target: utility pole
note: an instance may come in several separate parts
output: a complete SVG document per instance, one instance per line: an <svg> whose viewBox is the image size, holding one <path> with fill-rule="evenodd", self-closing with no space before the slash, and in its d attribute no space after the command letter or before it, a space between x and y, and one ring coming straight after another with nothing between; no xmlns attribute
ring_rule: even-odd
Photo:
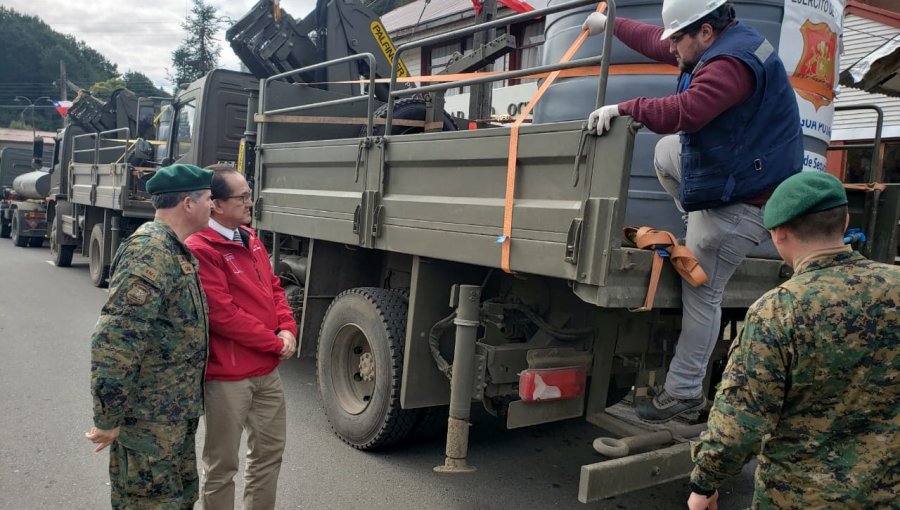
<svg viewBox="0 0 900 510"><path fill-rule="evenodd" d="M470 86L469 116L470 120L480 120L489 118L491 114L492 94L492 89L493 83L489 82ZM497 0L481 0L482 4L482 11L476 15L475 24L478 25L493 21L497 16ZM473 35L473 48L476 49L487 42L493 40L496 36L496 29L478 32Z"/></svg>
<svg viewBox="0 0 900 510"><path fill-rule="evenodd" d="M60 96L60 101L67 101L67 91L66 84L67 80L65 64L63 60L60 60L60 79L58 83Z"/></svg>

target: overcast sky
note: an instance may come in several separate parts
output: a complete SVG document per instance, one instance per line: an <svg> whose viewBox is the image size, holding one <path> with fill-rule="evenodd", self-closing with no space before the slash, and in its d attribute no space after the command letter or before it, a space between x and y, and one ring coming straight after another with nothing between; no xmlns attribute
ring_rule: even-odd
<svg viewBox="0 0 900 510"><path fill-rule="evenodd" d="M167 81L167 69L171 69L171 54L186 36L180 25L189 13L192 4L191 0L92 0L76 4L69 0L0 0L0 5L14 9L19 12L37 16L59 33L74 35L118 66L120 74L129 70L138 71L148 76L156 85L171 89L172 84ZM206 0L215 7L219 16L239 20L255 4L257 0ZM222 49L218 67L239 69L239 61L224 38L225 31L232 23L222 23L218 38ZM282 9L296 19L301 18L311 11L316 0L281 0Z"/></svg>

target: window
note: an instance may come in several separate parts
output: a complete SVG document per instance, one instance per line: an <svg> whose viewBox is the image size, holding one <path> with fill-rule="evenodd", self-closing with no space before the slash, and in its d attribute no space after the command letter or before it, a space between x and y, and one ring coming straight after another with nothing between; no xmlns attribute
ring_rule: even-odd
<svg viewBox="0 0 900 510"><path fill-rule="evenodd" d="M177 143L177 149L173 159L177 160L191 150L195 126L195 119L196 105L193 100L181 106L178 110L173 141Z"/></svg>
<svg viewBox="0 0 900 510"><path fill-rule="evenodd" d="M513 54L513 69L525 69L535 67L541 65L543 42L544 44L544 27L542 22L534 22L515 26L513 32L516 37L517 44L517 48ZM531 80L521 80L524 81L533 81Z"/></svg>
<svg viewBox="0 0 900 510"><path fill-rule="evenodd" d="M896 141L885 144L884 159L883 157L884 181L886 183L900 183L900 141Z"/></svg>
<svg viewBox="0 0 900 510"><path fill-rule="evenodd" d="M847 150L846 161L844 171L844 181L850 183L860 183L865 182L867 173L872 163L872 150L867 148L858 148ZM890 183L900 183L900 141L892 141L884 143L883 155L882 159L883 179L881 182Z"/></svg>

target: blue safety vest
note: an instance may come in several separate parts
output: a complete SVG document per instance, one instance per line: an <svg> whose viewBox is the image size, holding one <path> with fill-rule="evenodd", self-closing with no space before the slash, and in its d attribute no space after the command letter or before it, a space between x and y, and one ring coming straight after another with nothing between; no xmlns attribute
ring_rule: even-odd
<svg viewBox="0 0 900 510"><path fill-rule="evenodd" d="M714 208L754 198L774 188L786 178L802 170L803 143L797 102L782 62L771 44L756 30L738 21L721 33L710 48L704 52L694 72L715 57L728 56L738 58L751 69L755 77L755 87L748 100L724 112L695 133L681 133L682 152L681 156L682 174L680 197L683 207L689 211ZM689 86L691 75L683 73L679 80L679 93Z"/></svg>

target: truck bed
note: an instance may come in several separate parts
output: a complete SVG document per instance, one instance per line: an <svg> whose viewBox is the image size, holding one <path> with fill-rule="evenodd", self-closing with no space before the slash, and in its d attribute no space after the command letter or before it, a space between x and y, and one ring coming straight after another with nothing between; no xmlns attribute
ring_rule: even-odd
<svg viewBox="0 0 900 510"><path fill-rule="evenodd" d="M337 140L270 144L261 146L256 216L258 228L298 236L327 240L348 245L497 268L501 265L500 243L504 213L509 129L491 129L382 137L368 141L358 138ZM587 302L610 308L637 308L644 302L653 253L623 246L622 232L636 124L629 118L615 119L611 132L601 137L583 134L581 121L521 127L520 134L510 264L513 271L569 280L576 293ZM747 259L730 283L724 307L745 307L780 281L781 261ZM680 307L680 278L666 265L654 305L660 308ZM584 144L577 171L575 161L584 135Z"/></svg>

